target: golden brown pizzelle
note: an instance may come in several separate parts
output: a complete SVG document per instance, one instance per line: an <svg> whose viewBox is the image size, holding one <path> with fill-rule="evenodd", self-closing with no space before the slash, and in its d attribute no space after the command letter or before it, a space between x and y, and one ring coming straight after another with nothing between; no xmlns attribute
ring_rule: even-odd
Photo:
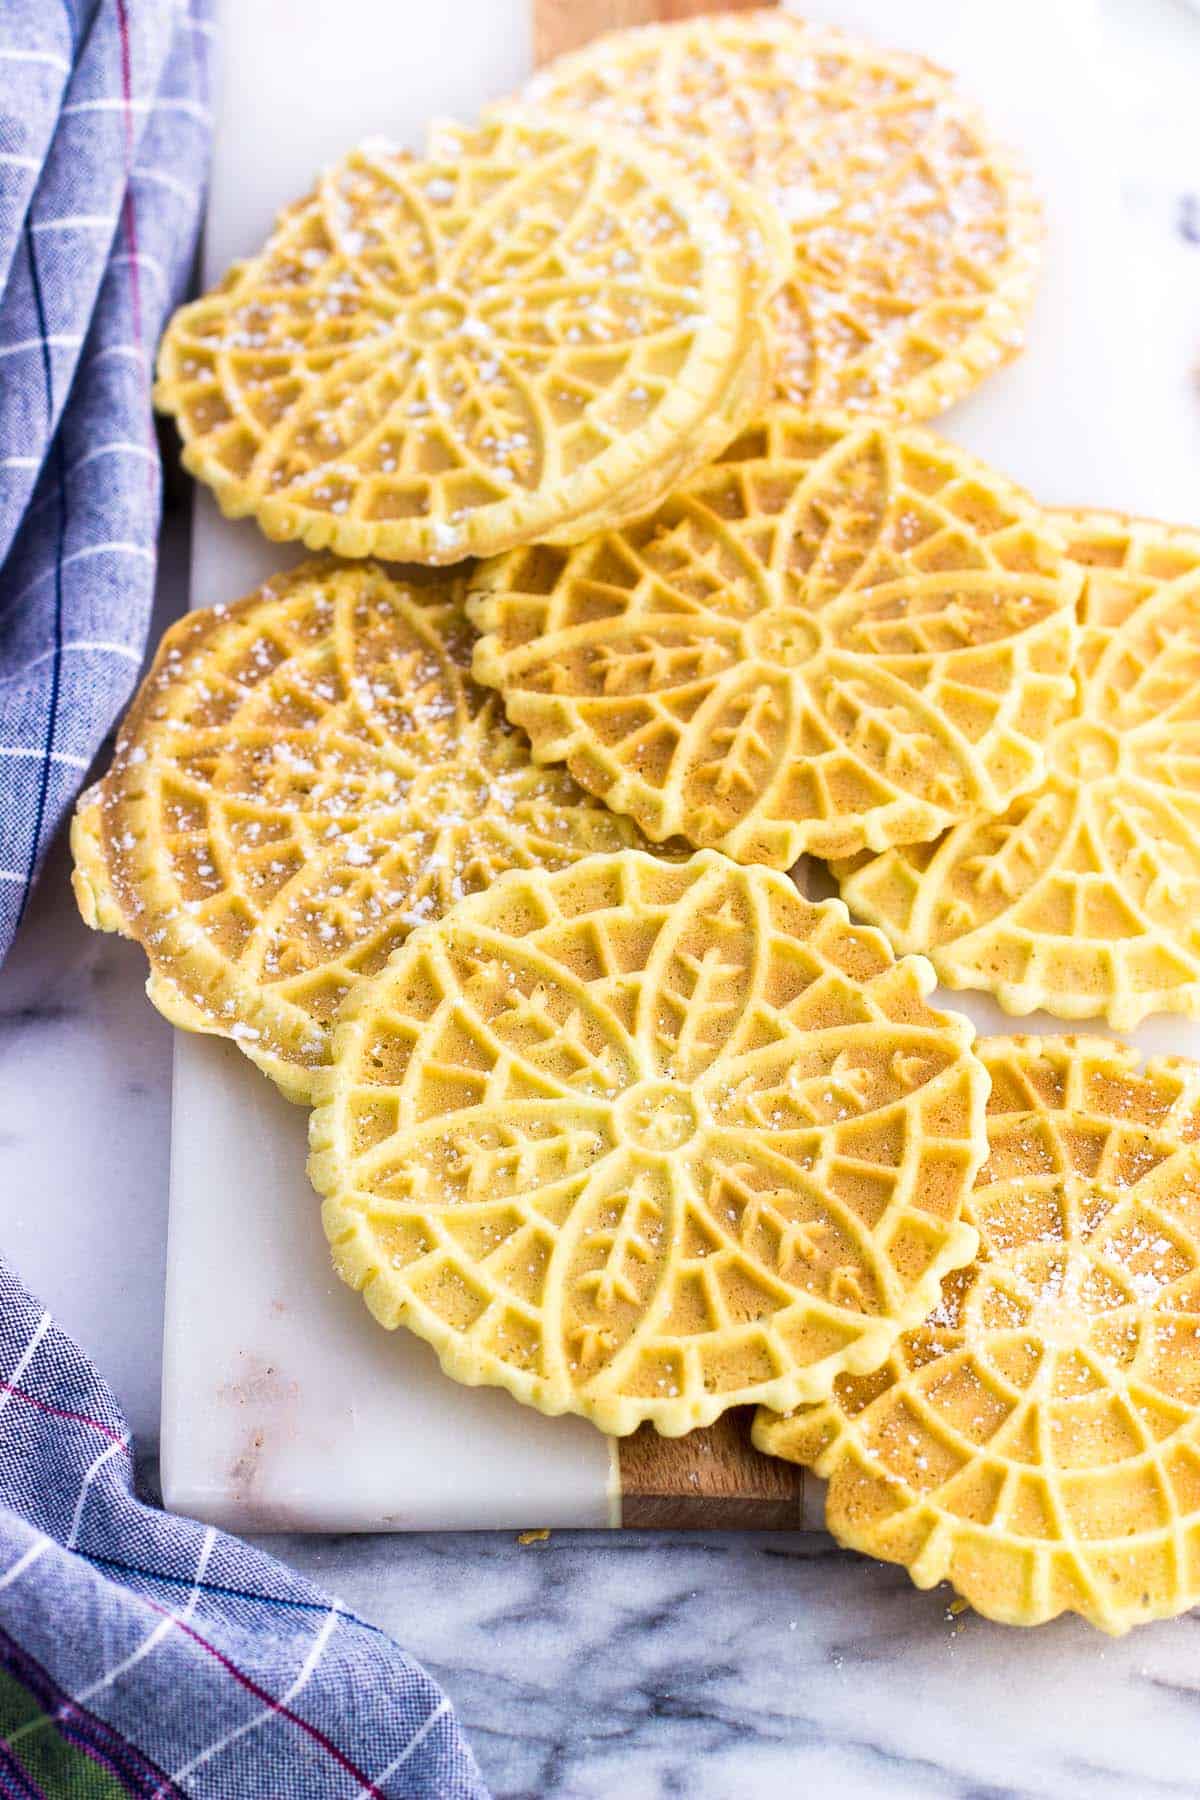
<svg viewBox="0 0 1200 1800"><path fill-rule="evenodd" d="M759 1449L808 1464L829 1480L826 1521L840 1543L905 1566L920 1587L948 1580L977 1611L1006 1623L1030 1625L1073 1611L1110 1633L1183 1612L1200 1601L1200 1066L1180 1058L1149 1059L1104 1038L1016 1037L980 1041L977 1051L993 1082L987 1110L988 1156L965 1212L981 1236L978 1260L946 1280L940 1304L922 1326L901 1338L886 1366L867 1380L839 1377L827 1402L783 1417L760 1412L753 1433Z"/></svg>
<svg viewBox="0 0 1200 1800"><path fill-rule="evenodd" d="M924 58L884 47L774 9L722 14L611 33L546 66L525 89L531 103L574 110L665 144L680 141L713 149L780 211L791 236L791 271L775 305L778 391L807 408L841 408L902 421L938 414L1019 350L1036 283L1043 223L1026 174L960 94L953 79Z"/></svg>
<svg viewBox="0 0 1200 1800"><path fill-rule="evenodd" d="M1131 1029L1155 1011L1200 1016L1200 530L1104 512L1058 512L1051 515L1084 573L1076 700L1046 738L1047 776L999 817L969 817L934 844L898 849L837 870L851 911L883 927L899 949L927 953L947 986L990 991L1006 1011L1022 1014L1041 1008L1066 1019L1102 1016L1117 1029Z"/></svg>
<svg viewBox="0 0 1200 1800"><path fill-rule="evenodd" d="M634 524L602 532L570 551L531 546L480 566L470 578L469 610L482 635L473 664L478 679L501 690L510 719L528 732L540 760L565 762L577 779L656 840L677 834L745 861L786 869L805 851L829 857L932 838L954 821L982 810L997 813L1044 775L1044 737L1071 699L1078 572L1036 504L1005 478L929 432L774 405L712 464L681 483L665 503Z"/></svg>
<svg viewBox="0 0 1200 1800"><path fill-rule="evenodd" d="M314 1072L328 1059L331 1022L342 997L363 975L380 967L407 932L517 864L557 867L583 854L642 842L630 826L593 802L563 771L535 768L524 738L507 726L498 703L468 677L472 639L458 582L446 576L392 576L377 565L314 561L278 576L239 603L194 611L169 630L121 732L111 770L80 801L73 834L76 894L87 922L137 938L149 956L151 999L176 1025L230 1038L294 1100L308 1099Z"/></svg>
<svg viewBox="0 0 1200 1800"><path fill-rule="evenodd" d="M337 1268L386 1327L403 1324L428 1340L456 1380L500 1385L545 1413L578 1412L618 1435L647 1420L674 1436L755 1398L781 1405L825 1393L837 1370L876 1368L903 1327L925 1316L944 1273L973 1254L974 1235L958 1218L983 1150L984 1071L970 1053L971 1026L925 1004L933 974L921 958L895 963L881 934L851 926L839 901L811 906L785 877L705 853L676 864L628 850L584 859L566 871L514 870L419 933L345 1004L311 1123L311 1166Z"/></svg>
<svg viewBox="0 0 1200 1800"><path fill-rule="evenodd" d="M763 202L723 167L667 157L627 134L509 108L474 128L438 127L422 160L370 142L344 156L304 199L284 211L263 250L231 270L221 286L175 313L161 348L155 402L178 419L188 469L211 486L227 514L254 516L267 535L345 554L445 565L535 539L570 540L658 498L683 473L712 456L756 410L771 378L761 300L782 275L780 240Z"/></svg>

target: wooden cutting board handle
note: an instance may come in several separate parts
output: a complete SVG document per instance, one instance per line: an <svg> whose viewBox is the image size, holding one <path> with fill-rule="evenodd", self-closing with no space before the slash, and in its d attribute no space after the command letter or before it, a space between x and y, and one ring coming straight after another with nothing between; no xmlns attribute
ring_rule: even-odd
<svg viewBox="0 0 1200 1800"><path fill-rule="evenodd" d="M533 39L535 63L539 65L562 53L577 48L602 32L657 21L672 21L715 10L742 10L771 3L775 0L533 0Z"/></svg>
<svg viewBox="0 0 1200 1800"><path fill-rule="evenodd" d="M724 1415L713 1425L678 1438L664 1438L648 1424L618 1442L622 1525L628 1528L665 1529L799 1529L805 1521L805 1471L796 1465L758 1453L749 1440L753 1408L741 1408Z"/></svg>

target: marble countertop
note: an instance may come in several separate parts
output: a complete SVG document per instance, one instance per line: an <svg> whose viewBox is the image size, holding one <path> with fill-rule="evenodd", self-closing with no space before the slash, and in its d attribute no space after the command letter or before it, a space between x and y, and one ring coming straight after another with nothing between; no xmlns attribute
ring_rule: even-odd
<svg viewBox="0 0 1200 1800"><path fill-rule="evenodd" d="M497 1795L553 1800L682 1795L697 1800L810 1792L857 1796L1145 1796L1200 1793L1195 1751L1200 1699L1200 1613L1111 1643L1070 1620L1024 1635L946 1611L946 1593L916 1593L903 1572L840 1553L820 1536L556 1534L548 1544L521 1547L509 1535L269 1539L269 1546L394 1634L447 1685ZM0 976L0 1172L5 1198L3 1252L103 1368L127 1409L151 1481L157 1433L169 1128L170 1030L143 998L144 962L135 947L87 933L74 913L62 844L51 855L16 947ZM1132 350L1142 371L1140 416L1129 423L1161 477L1164 513L1192 494L1200 517L1200 19L1180 0L1096 0L1112 51L1104 68L1128 240L1113 253L1137 260L1144 332ZM159 625L185 604L186 516L181 504L164 529Z"/></svg>

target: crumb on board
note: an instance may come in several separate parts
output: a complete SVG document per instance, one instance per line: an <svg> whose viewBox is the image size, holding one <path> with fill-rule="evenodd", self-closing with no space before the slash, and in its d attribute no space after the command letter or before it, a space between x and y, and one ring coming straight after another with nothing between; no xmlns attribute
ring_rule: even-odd
<svg viewBox="0 0 1200 1800"><path fill-rule="evenodd" d="M523 1531L517 1535L518 1544L525 1547L535 1544L540 1544L548 1542L551 1534L549 1528L542 1528Z"/></svg>

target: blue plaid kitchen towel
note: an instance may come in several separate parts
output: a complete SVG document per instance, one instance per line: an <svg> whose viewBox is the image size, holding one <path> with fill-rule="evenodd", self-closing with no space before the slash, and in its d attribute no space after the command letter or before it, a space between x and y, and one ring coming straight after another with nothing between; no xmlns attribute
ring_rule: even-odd
<svg viewBox="0 0 1200 1800"><path fill-rule="evenodd" d="M23 913L40 856L132 688L144 649L154 580L161 475L148 400L154 344L191 264L210 134L209 75L214 51L210 0L0 0L0 959ZM85 1358L0 1264L0 1795L88 1800L185 1795L205 1800L474 1800L487 1794L446 1699L424 1671L381 1634L269 1558L213 1529L151 1509L135 1497L129 1433L111 1392Z"/></svg>
<svg viewBox="0 0 1200 1800"><path fill-rule="evenodd" d="M133 686L143 654L152 600L161 472L149 401L154 349L167 313L181 295L194 249L210 135L209 80L214 48L209 0L0 0L0 958L9 946L42 854Z"/></svg>
<svg viewBox="0 0 1200 1800"><path fill-rule="evenodd" d="M152 1800L185 1795L220 1800L486 1800L486 1791L447 1700L426 1673L384 1636L266 1555L210 1527L152 1510L133 1496L129 1434L112 1394L82 1354L0 1265L0 1794L13 1800L116 1800L129 1794Z"/></svg>

